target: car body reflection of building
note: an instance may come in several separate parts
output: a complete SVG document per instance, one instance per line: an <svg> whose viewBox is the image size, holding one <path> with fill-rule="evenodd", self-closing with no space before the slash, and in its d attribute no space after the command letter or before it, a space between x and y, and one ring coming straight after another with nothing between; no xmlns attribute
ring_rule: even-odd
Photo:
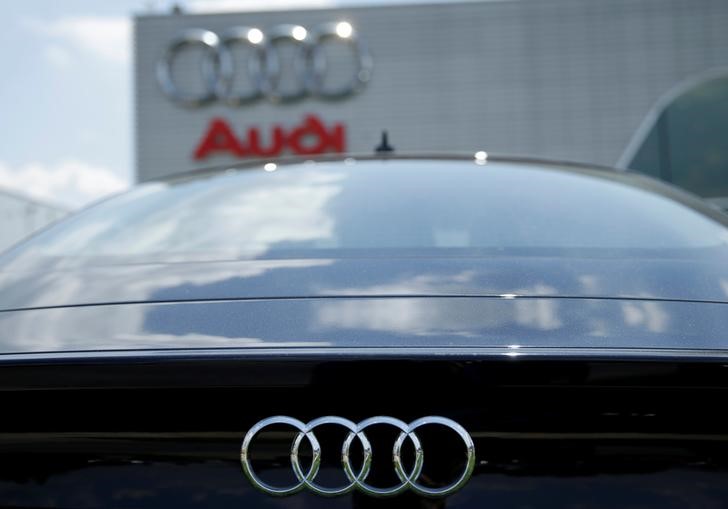
<svg viewBox="0 0 728 509"><path fill-rule="evenodd" d="M0 189L0 251L6 248L42 227L66 215L68 211L60 207L39 202L5 190Z"/></svg>

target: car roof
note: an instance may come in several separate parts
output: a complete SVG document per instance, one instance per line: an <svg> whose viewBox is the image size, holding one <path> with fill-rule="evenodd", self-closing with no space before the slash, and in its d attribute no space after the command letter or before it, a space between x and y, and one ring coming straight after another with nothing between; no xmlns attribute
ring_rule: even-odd
<svg viewBox="0 0 728 509"><path fill-rule="evenodd" d="M163 175L149 181L172 181L178 179L186 179L234 170L254 169L269 163L274 163L279 166L286 166L297 165L314 162L329 163L357 161L379 161L383 162L400 161L461 161L465 162L474 160L476 152L401 153L367 153L323 154L307 156L289 156L270 158L257 158L226 164L207 166L186 171ZM485 163L502 163L536 167L554 167L601 171L626 174L633 173L631 170L590 163L526 156L491 154L487 152L481 152L486 155Z"/></svg>

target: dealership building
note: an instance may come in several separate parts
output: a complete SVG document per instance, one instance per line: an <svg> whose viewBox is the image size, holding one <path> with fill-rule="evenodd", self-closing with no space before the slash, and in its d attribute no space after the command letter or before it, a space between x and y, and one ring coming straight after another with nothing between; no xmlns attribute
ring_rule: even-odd
<svg viewBox="0 0 728 509"><path fill-rule="evenodd" d="M139 182L207 166L228 165L248 159L337 152L372 153L384 129L398 153L476 152L523 155L636 168L719 200L728 194L728 50L728 2L724 0L493 0L483 1L388 5L240 13L143 15L135 18L136 169Z"/></svg>
<svg viewBox="0 0 728 509"><path fill-rule="evenodd" d="M66 209L29 198L8 190L0 189L0 252L6 249L15 243L46 225L60 219L68 213Z"/></svg>

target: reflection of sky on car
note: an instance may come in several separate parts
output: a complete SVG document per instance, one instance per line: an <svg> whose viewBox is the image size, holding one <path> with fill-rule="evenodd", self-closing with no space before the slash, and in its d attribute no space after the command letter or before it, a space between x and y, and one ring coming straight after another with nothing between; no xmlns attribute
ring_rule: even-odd
<svg viewBox="0 0 728 509"><path fill-rule="evenodd" d="M106 209L93 215L92 219L67 230L45 245L43 252L52 255L59 255L71 252L114 255L122 253L131 255L149 253L211 251L243 245L247 254L254 256L265 252L273 245L283 242L297 242L332 238L333 219L325 214L326 204L341 189L335 185L344 175L308 171L293 175L282 185L248 187L233 176L222 177L210 186L206 180L172 187L172 192L165 192L169 187L163 184L153 184L133 194L135 201L126 195L121 203L112 202L113 213L106 214Z"/></svg>
<svg viewBox="0 0 728 509"><path fill-rule="evenodd" d="M667 259L618 257L588 258L567 258L506 255L491 257L442 257L413 259L409 258L332 259L327 258L276 259L159 264L154 262L105 265L64 266L65 260L48 260L43 258L28 264L15 263L12 271L0 271L0 307L4 309L120 302L199 300L287 297L295 298L310 297L437 296L542 297L672 299L707 301L726 301L728 297L728 269L719 251L711 255Z"/></svg>
<svg viewBox="0 0 728 509"><path fill-rule="evenodd" d="M619 348L708 349L721 347L728 318L724 304L684 302L587 299L454 297L416 298L364 298L255 300L220 302L159 303L49 309L0 314L0 326L5 333L0 349L2 354L24 352L191 348L211 349L224 348L338 347L343 348L404 347L475 348Z"/></svg>
<svg viewBox="0 0 728 509"><path fill-rule="evenodd" d="M108 201L37 237L23 248L26 255L79 256L118 256L173 255L250 257L269 256L298 250L494 248L559 249L689 249L728 244L728 234L724 225L690 205L688 197L676 200L656 183L614 172L496 163L476 164L472 161L361 161L354 164L318 163L279 167L271 172L256 168L143 186L129 194Z"/></svg>

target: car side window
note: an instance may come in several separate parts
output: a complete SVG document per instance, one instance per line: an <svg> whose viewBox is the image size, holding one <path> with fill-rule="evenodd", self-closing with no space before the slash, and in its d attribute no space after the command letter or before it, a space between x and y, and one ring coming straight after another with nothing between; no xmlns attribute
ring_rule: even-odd
<svg viewBox="0 0 728 509"><path fill-rule="evenodd" d="M668 100L651 115L652 120L643 127L631 147L631 153L624 165L634 170L662 179L706 198L718 199L719 203L728 206L728 129L728 70L725 74L698 81Z"/></svg>

